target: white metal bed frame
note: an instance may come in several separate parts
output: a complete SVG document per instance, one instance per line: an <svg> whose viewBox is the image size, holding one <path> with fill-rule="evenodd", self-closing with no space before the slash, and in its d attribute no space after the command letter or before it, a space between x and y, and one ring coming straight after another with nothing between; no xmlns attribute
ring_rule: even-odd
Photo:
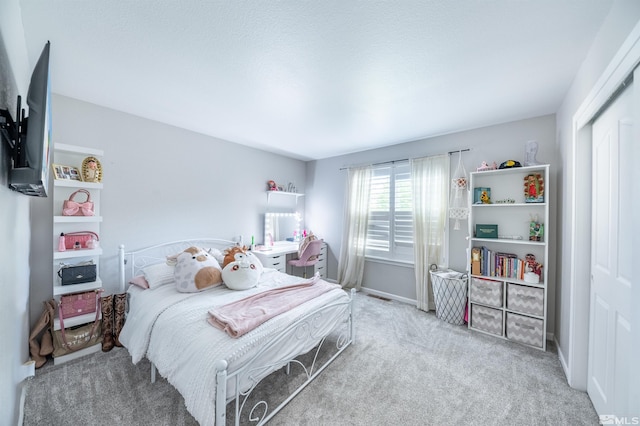
<svg viewBox="0 0 640 426"><path fill-rule="evenodd" d="M352 288L348 302L331 303L306 314L277 334L246 363L234 372L228 372L228 364L226 360L217 360L216 365L216 382L215 425L224 426L226 422L227 408L228 403L233 402L234 425L239 425L243 413L247 414L249 423L260 425L265 424L309 384L354 341L355 335L353 308L355 290ZM132 251L125 252L124 245L119 245L119 278L121 291L125 292L129 278L140 275L145 266L166 261L166 256L178 253L191 246L222 249L232 246L234 242L222 239L200 238L164 243ZM249 398L267 372L274 371L283 366L288 375L292 364L300 366L304 373L304 382L299 386L282 402L270 411L268 402L263 399L248 405ZM306 365L299 359L300 353L290 358L276 360L266 365L256 365L261 355L270 349L293 340L315 343L310 362ZM347 305L345 317L335 325L331 331L322 335L316 330L315 324L319 323L323 315L329 315L331 310ZM331 344L326 338L330 335L335 336L335 346L333 355L323 362L319 362L319 354ZM235 380L235 394L227 395L227 384L229 380ZM242 391L240 382L248 379L251 384L250 389ZM151 361L151 381L156 382L156 366Z"/></svg>

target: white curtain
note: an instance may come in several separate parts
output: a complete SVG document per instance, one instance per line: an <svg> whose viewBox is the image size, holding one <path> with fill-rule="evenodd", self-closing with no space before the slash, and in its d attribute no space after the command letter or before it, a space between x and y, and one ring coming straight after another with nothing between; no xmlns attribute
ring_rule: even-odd
<svg viewBox="0 0 640 426"><path fill-rule="evenodd" d="M411 170L413 197L414 256L417 302L417 307L422 310L427 311L435 308L432 298L432 292L429 274L429 265L434 264L439 265L443 263L443 258L445 247L445 230L447 215L449 179L449 159L447 154L411 160Z"/></svg>
<svg viewBox="0 0 640 426"><path fill-rule="evenodd" d="M370 165L365 167L351 168L348 171L347 191L345 203L345 215L343 223L346 229L343 233L338 270L338 281L344 288L355 288L360 291L362 281L365 259L366 238L368 222L368 211L372 171Z"/></svg>

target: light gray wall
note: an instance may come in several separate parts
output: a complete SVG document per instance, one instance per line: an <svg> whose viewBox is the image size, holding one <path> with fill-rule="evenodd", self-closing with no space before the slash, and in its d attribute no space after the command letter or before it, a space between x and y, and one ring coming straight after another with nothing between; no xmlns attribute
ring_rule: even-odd
<svg viewBox="0 0 640 426"><path fill-rule="evenodd" d="M472 151L462 153L463 163L467 172L474 171L483 161L500 163L511 158L523 162L525 142L536 139L539 143L538 162L551 164L550 190L555 187L558 156L555 137L555 116L548 115L540 117L414 141L388 147L310 162L307 171L307 225L318 235L325 239L329 245L328 274L330 278L336 279L343 227L343 217L346 182L346 171L340 169L348 166L435 155L466 148ZM400 299L415 300L416 296L413 268L370 261L366 261L363 287L392 295ZM464 230L454 231L451 220L449 235L449 251L448 266L459 271L466 270L466 255L467 241L466 220L463 225ZM550 258L555 259L555 214L557 207L554 196L551 192L551 224L546 225L550 239ZM548 331L553 331L555 306L555 284L552 280L549 289L549 312ZM450 156L452 175L455 171L458 163L458 153ZM555 262L551 261L549 266L549 276L554 277Z"/></svg>
<svg viewBox="0 0 640 426"><path fill-rule="evenodd" d="M97 148L105 151L102 161L104 188L101 193L101 213L103 217L100 239L104 254L101 258L101 276L107 293L117 292L117 250L120 243L131 249L167 241L208 236L236 240L242 234L244 243L248 245L252 235L262 241L264 213L267 209L278 210L296 209L295 202L273 198L267 207L267 180L272 179L279 183L294 182L301 193L305 188L305 162L232 143L58 95L53 95L53 138L55 142ZM33 263L32 306L37 306L51 296L51 262ZM41 209L37 220L44 225L38 235L41 247L48 253L43 259L50 259L52 247L52 222L50 209ZM304 200L296 207L304 214Z"/></svg>
<svg viewBox="0 0 640 426"><path fill-rule="evenodd" d="M582 321L572 321L571 312L580 305L581 309L588 311L588 289L582 287L582 293L571 289L571 260L577 248L570 245L574 237L571 227L576 209L590 209L589 205L576 205L576 198L591 200L591 198L572 193L573 178L574 172L589 179L591 164L590 146L578 147L577 153L572 150L573 126L573 117L631 31L640 19L640 2L633 0L617 0L596 37L573 83L557 113L557 121L560 167L558 171L559 216L558 241L558 260L557 277L558 285L556 293L557 304L556 309L557 322L555 332L560 357L565 369L574 370L573 377L569 377L570 384L581 389L586 389L587 349L585 344L573 346L572 342L588 342L588 325ZM582 282L576 284L588 287L590 282ZM591 224L585 223L587 231ZM578 160L574 164L574 157Z"/></svg>
<svg viewBox="0 0 640 426"><path fill-rule="evenodd" d="M29 254L31 230L29 220L31 208L31 198L12 191L8 189L9 149L5 141L0 141L0 258L2 259L0 271L0 341L3 345L0 354L0 425L14 425L18 423L19 404L23 381L20 372L21 364L29 360L28 342L29 330ZM26 96L30 74L23 34L18 0L0 1L0 107L8 109L16 120L16 95Z"/></svg>

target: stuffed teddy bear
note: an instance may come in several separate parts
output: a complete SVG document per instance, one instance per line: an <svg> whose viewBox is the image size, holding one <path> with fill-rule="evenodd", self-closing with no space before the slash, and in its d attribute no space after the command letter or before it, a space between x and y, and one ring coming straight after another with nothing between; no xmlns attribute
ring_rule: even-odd
<svg viewBox="0 0 640 426"><path fill-rule="evenodd" d="M222 283L222 270L218 262L213 256L203 249L196 247L190 247L177 255L171 257L173 261L170 263L175 263L174 276L177 291L182 292L199 292L218 285Z"/></svg>
<svg viewBox="0 0 640 426"><path fill-rule="evenodd" d="M246 253L239 250L234 253L234 261L228 262L222 270L222 278L226 286L233 290L246 290L255 287L259 280L262 270L262 266L255 255L251 252Z"/></svg>

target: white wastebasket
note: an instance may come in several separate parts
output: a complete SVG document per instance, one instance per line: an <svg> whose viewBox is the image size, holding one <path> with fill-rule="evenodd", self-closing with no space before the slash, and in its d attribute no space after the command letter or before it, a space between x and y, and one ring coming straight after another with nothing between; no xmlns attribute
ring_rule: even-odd
<svg viewBox="0 0 640 426"><path fill-rule="evenodd" d="M448 269L445 270L434 270L430 271L432 286L434 295L437 318L441 319L451 324L458 325L464 324L465 318L465 311L467 303L467 285L468 275Z"/></svg>

